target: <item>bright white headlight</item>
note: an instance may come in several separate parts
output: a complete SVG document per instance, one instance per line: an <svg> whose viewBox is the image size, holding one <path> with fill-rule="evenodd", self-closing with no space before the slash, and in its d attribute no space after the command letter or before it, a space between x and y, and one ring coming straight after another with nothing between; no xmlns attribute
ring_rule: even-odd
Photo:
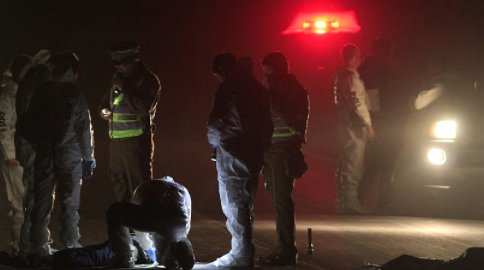
<svg viewBox="0 0 484 270"><path fill-rule="evenodd" d="M452 120L441 120L443 121L438 121L433 124L431 131L431 137L435 138L436 139L455 139L457 134L457 125L456 121Z"/></svg>
<svg viewBox="0 0 484 270"><path fill-rule="evenodd" d="M427 153L427 158L430 163L434 165L442 165L446 162L447 158L446 153L443 149L437 148L431 148L433 149L429 149Z"/></svg>

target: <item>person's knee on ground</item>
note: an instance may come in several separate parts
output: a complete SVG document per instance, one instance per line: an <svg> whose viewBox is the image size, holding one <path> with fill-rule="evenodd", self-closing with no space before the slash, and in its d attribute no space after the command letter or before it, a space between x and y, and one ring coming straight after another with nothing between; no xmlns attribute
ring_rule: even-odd
<svg viewBox="0 0 484 270"><path fill-rule="evenodd" d="M125 203L114 203L110 205L106 213L107 217L108 233L110 243L113 248L114 256L112 261L111 266L116 267L134 267L135 262L135 258L133 256L133 252L134 246L130 245L131 239L129 233L126 228L126 232L128 239L128 243L127 245L125 237L117 234L124 234L118 231L119 228L123 228L125 224L124 215L123 216L124 211L123 211Z"/></svg>
<svg viewBox="0 0 484 270"><path fill-rule="evenodd" d="M194 255L193 248L190 241L186 238L182 240L177 242L172 243L170 249L173 257L177 263L179 268L181 268L185 270L192 269L194 265L195 261L195 257Z"/></svg>

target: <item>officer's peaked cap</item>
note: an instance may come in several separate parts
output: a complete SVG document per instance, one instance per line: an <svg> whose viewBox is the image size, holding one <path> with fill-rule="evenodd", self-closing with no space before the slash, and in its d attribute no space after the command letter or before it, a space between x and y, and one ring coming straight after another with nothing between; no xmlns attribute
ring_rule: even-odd
<svg viewBox="0 0 484 270"><path fill-rule="evenodd" d="M140 46L137 42L133 41L129 41L125 42L122 42L110 47L109 50L109 54L111 59L115 64L119 64L129 60L137 56L138 56L139 50L140 50Z"/></svg>

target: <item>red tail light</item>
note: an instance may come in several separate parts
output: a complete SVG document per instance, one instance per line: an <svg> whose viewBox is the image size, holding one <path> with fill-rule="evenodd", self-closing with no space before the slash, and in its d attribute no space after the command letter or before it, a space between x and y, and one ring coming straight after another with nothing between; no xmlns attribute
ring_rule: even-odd
<svg viewBox="0 0 484 270"><path fill-rule="evenodd" d="M338 11L340 12L302 13L298 14L289 27L281 33L286 34L301 33L312 34L342 33L355 33L360 32L361 28L356 18L354 11Z"/></svg>

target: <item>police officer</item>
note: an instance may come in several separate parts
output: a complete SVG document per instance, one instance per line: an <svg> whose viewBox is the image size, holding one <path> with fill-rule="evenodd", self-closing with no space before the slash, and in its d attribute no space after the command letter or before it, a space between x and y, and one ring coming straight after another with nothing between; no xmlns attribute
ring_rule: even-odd
<svg viewBox="0 0 484 270"><path fill-rule="evenodd" d="M340 164L336 171L336 175L339 192L339 213L346 214L369 214L368 209L363 208L358 197L358 190L364 171L364 165L365 151L368 141L375 137L375 132L373 129L367 102L368 102L367 96L364 84L360 78L357 69L361 63L360 50L355 44L346 44L341 51L342 57L344 61L344 67L336 73L334 88L335 101L340 117L340 123L338 129L340 140L341 150Z"/></svg>
<svg viewBox="0 0 484 270"><path fill-rule="evenodd" d="M271 146L264 152L264 166L263 173L265 181L265 188L271 195L276 214L277 245L272 254L258 258L258 264L267 266L286 265L293 265L297 263L298 251L295 244L295 228L294 205L292 195L295 179L301 177L307 168L303 155L300 149L305 140L309 110L309 101L307 92L294 75L288 73L288 65L286 57L280 52L273 52L264 57L262 64L271 101L272 120L274 125L274 129Z"/></svg>
<svg viewBox="0 0 484 270"><path fill-rule="evenodd" d="M51 254L49 238L50 234L48 227L54 199L54 190L56 199L61 204L59 221L60 225L59 238L62 246L66 248L79 247L78 241L80 237L78 228L80 199L81 179L83 171L87 171L86 178L90 176L95 165L93 149L93 136L87 102L76 84L79 68L79 61L76 55L69 52L57 54L54 60L53 81L43 84L37 88L31 101L30 107L19 126L33 145L37 154L35 161L34 193L34 205L31 218L31 232L30 236L32 252L40 257Z"/></svg>
<svg viewBox="0 0 484 270"><path fill-rule="evenodd" d="M103 119L109 121L110 152L109 167L110 176L117 201L126 203L130 200L134 190L139 184L152 178L152 161L154 148L153 139L155 127L154 120L156 112L156 108L160 93L160 84L157 76L151 72L139 58L140 45L135 42L124 42L110 48L109 53L116 71L112 81L112 86L103 103L100 114ZM150 257L154 260L154 255L153 243L147 234L137 233L138 240L143 248L149 253Z"/></svg>
<svg viewBox="0 0 484 270"><path fill-rule="evenodd" d="M110 152L109 169L117 201L129 201L134 190L139 184L152 178L152 158L154 146L152 140L154 129L154 119L156 111L156 107L160 93L160 84L156 75L151 72L139 58L140 45L134 42L126 42L111 47L109 53L116 71L113 77L112 86L102 107L100 114L103 119L109 121Z"/></svg>
<svg viewBox="0 0 484 270"><path fill-rule="evenodd" d="M235 56L230 53L221 53L214 58L212 69L214 74L221 82L217 89L208 122L208 139L210 144L216 151L216 164L220 197L222 210L227 218L227 228L231 235L231 248L228 253L220 257L209 265L213 267L249 267L253 265L253 258L255 251L252 241L253 199L257 185L258 174L261 168L264 148L268 146L273 129L270 114L269 100L265 89L250 73L245 67L241 73L237 68L237 62Z"/></svg>
<svg viewBox="0 0 484 270"><path fill-rule="evenodd" d="M107 211L108 235L111 246L114 253L113 266L118 267L134 267L135 260L132 253L133 243L129 233L129 228L146 232L151 232L155 240L158 263L168 268L177 266L183 269L192 269L195 260L191 244L187 237L190 229L191 215L191 198L187 189L179 183L174 182L170 176L160 179L145 181L136 188L131 202L120 202L112 204Z"/></svg>
<svg viewBox="0 0 484 270"><path fill-rule="evenodd" d="M10 205L10 215L12 219L12 230L11 232L12 242L10 243L13 254L17 254L20 250L20 234L24 216L23 205L23 198L25 188L22 179L23 170L16 155L14 140L15 128L17 119L16 108L16 95L19 83L29 68L32 63L31 57L24 55L17 55L10 65L9 69L11 76L7 81L5 86L0 90L0 177L4 180L7 193L7 198Z"/></svg>

